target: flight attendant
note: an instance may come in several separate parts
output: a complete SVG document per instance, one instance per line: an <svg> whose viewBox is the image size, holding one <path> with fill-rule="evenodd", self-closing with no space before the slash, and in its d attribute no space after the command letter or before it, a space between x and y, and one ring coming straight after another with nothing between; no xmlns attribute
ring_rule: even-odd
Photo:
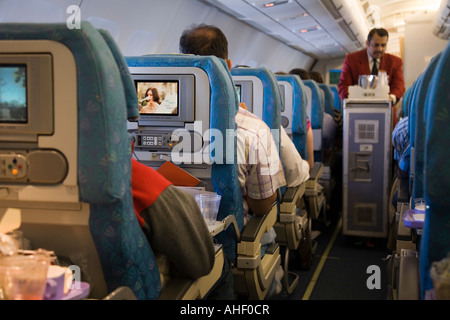
<svg viewBox="0 0 450 320"><path fill-rule="evenodd" d="M348 87L354 85L358 85L358 79L360 75L369 75L371 74L378 75L379 69L387 72L390 90L389 95L393 105L396 104L403 95L405 91L403 72L402 67L403 63L401 58L387 53L385 53L389 36L388 31L382 28L374 28L369 32L366 44L367 48L347 55L344 62L338 86L339 95L342 100L348 98Z"/></svg>

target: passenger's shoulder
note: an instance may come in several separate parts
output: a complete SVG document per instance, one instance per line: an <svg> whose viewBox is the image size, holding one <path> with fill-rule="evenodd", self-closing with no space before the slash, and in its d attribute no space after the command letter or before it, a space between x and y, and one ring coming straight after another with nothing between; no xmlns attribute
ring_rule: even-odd
<svg viewBox="0 0 450 320"><path fill-rule="evenodd" d="M238 125L238 126L243 127L254 128L252 129L261 128L267 129L269 128L265 122L260 118L254 114L244 109L240 108L236 116L236 121Z"/></svg>

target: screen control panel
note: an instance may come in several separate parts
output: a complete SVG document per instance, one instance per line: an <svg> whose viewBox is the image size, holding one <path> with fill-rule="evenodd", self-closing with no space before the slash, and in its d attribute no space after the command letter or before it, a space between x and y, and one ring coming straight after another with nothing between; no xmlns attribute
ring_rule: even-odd
<svg viewBox="0 0 450 320"><path fill-rule="evenodd" d="M67 175L68 171L68 166L67 159L58 150L48 150L39 149L35 150L6 151L0 152L0 183L39 184L57 184L62 182Z"/></svg>
<svg viewBox="0 0 450 320"><path fill-rule="evenodd" d="M170 152L178 145L185 152L198 152L202 150L203 146L203 137L197 132L186 130L176 130L171 132L167 132L146 130L135 133L135 149L137 150L155 152Z"/></svg>
<svg viewBox="0 0 450 320"><path fill-rule="evenodd" d="M27 165L27 159L24 155L18 154L0 154L0 179L9 179L13 180L25 177L27 173L28 166Z"/></svg>
<svg viewBox="0 0 450 320"><path fill-rule="evenodd" d="M157 150L163 149L170 150L179 142L177 137L170 133L143 133L136 136L136 147L140 147L148 149L159 149Z"/></svg>

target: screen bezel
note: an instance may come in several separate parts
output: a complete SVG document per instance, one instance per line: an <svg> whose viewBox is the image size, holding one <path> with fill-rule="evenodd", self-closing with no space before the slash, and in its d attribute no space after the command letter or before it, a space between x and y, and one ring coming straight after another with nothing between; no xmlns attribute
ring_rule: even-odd
<svg viewBox="0 0 450 320"><path fill-rule="evenodd" d="M239 80L233 79L235 87L235 88L239 86L240 88L240 102L245 103L246 107L249 112L253 112L253 82L249 80Z"/></svg>
<svg viewBox="0 0 450 320"><path fill-rule="evenodd" d="M284 112L286 107L286 87L284 83L282 83L278 82L278 86L282 100L282 103L281 112Z"/></svg>
<svg viewBox="0 0 450 320"><path fill-rule="evenodd" d="M51 54L47 53L13 54L0 54L0 66L12 66L23 65L26 69L26 90L27 112L27 122L0 122L0 136L3 141L7 140L22 141L36 140L38 135L51 135L54 131L54 112L53 89L53 65Z"/></svg>
<svg viewBox="0 0 450 320"><path fill-rule="evenodd" d="M137 89L137 84L141 82L171 82L178 81L178 114L158 114L140 113L138 122L139 126L158 126L156 127L165 126L180 126L187 122L194 122L195 108L195 76L192 74L180 74L176 75L168 74L131 74L135 84L136 94L138 94Z"/></svg>

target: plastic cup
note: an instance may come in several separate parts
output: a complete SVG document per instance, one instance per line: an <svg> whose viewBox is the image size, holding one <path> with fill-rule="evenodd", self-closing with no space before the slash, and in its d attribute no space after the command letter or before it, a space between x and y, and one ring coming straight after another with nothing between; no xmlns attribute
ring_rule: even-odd
<svg viewBox="0 0 450 320"><path fill-rule="evenodd" d="M195 199L205 220L207 225L211 226L215 224L217 219L217 214L219 209L221 197L220 195L212 194L195 194Z"/></svg>
<svg viewBox="0 0 450 320"><path fill-rule="evenodd" d="M8 300L42 300L44 292L46 286L47 272L49 266L49 262L48 258L41 255L32 255L28 256L22 255L13 255L0 258L0 286L3 292L4 298Z"/></svg>
<svg viewBox="0 0 450 320"><path fill-rule="evenodd" d="M65 291L65 279L67 268L54 265L50 265L48 269L47 275L46 286L44 294L44 300L60 300L63 298Z"/></svg>
<svg viewBox="0 0 450 320"><path fill-rule="evenodd" d="M6 235L10 236L13 240L17 248L17 250L22 250L23 248L23 232L20 230L16 230L6 233Z"/></svg>

